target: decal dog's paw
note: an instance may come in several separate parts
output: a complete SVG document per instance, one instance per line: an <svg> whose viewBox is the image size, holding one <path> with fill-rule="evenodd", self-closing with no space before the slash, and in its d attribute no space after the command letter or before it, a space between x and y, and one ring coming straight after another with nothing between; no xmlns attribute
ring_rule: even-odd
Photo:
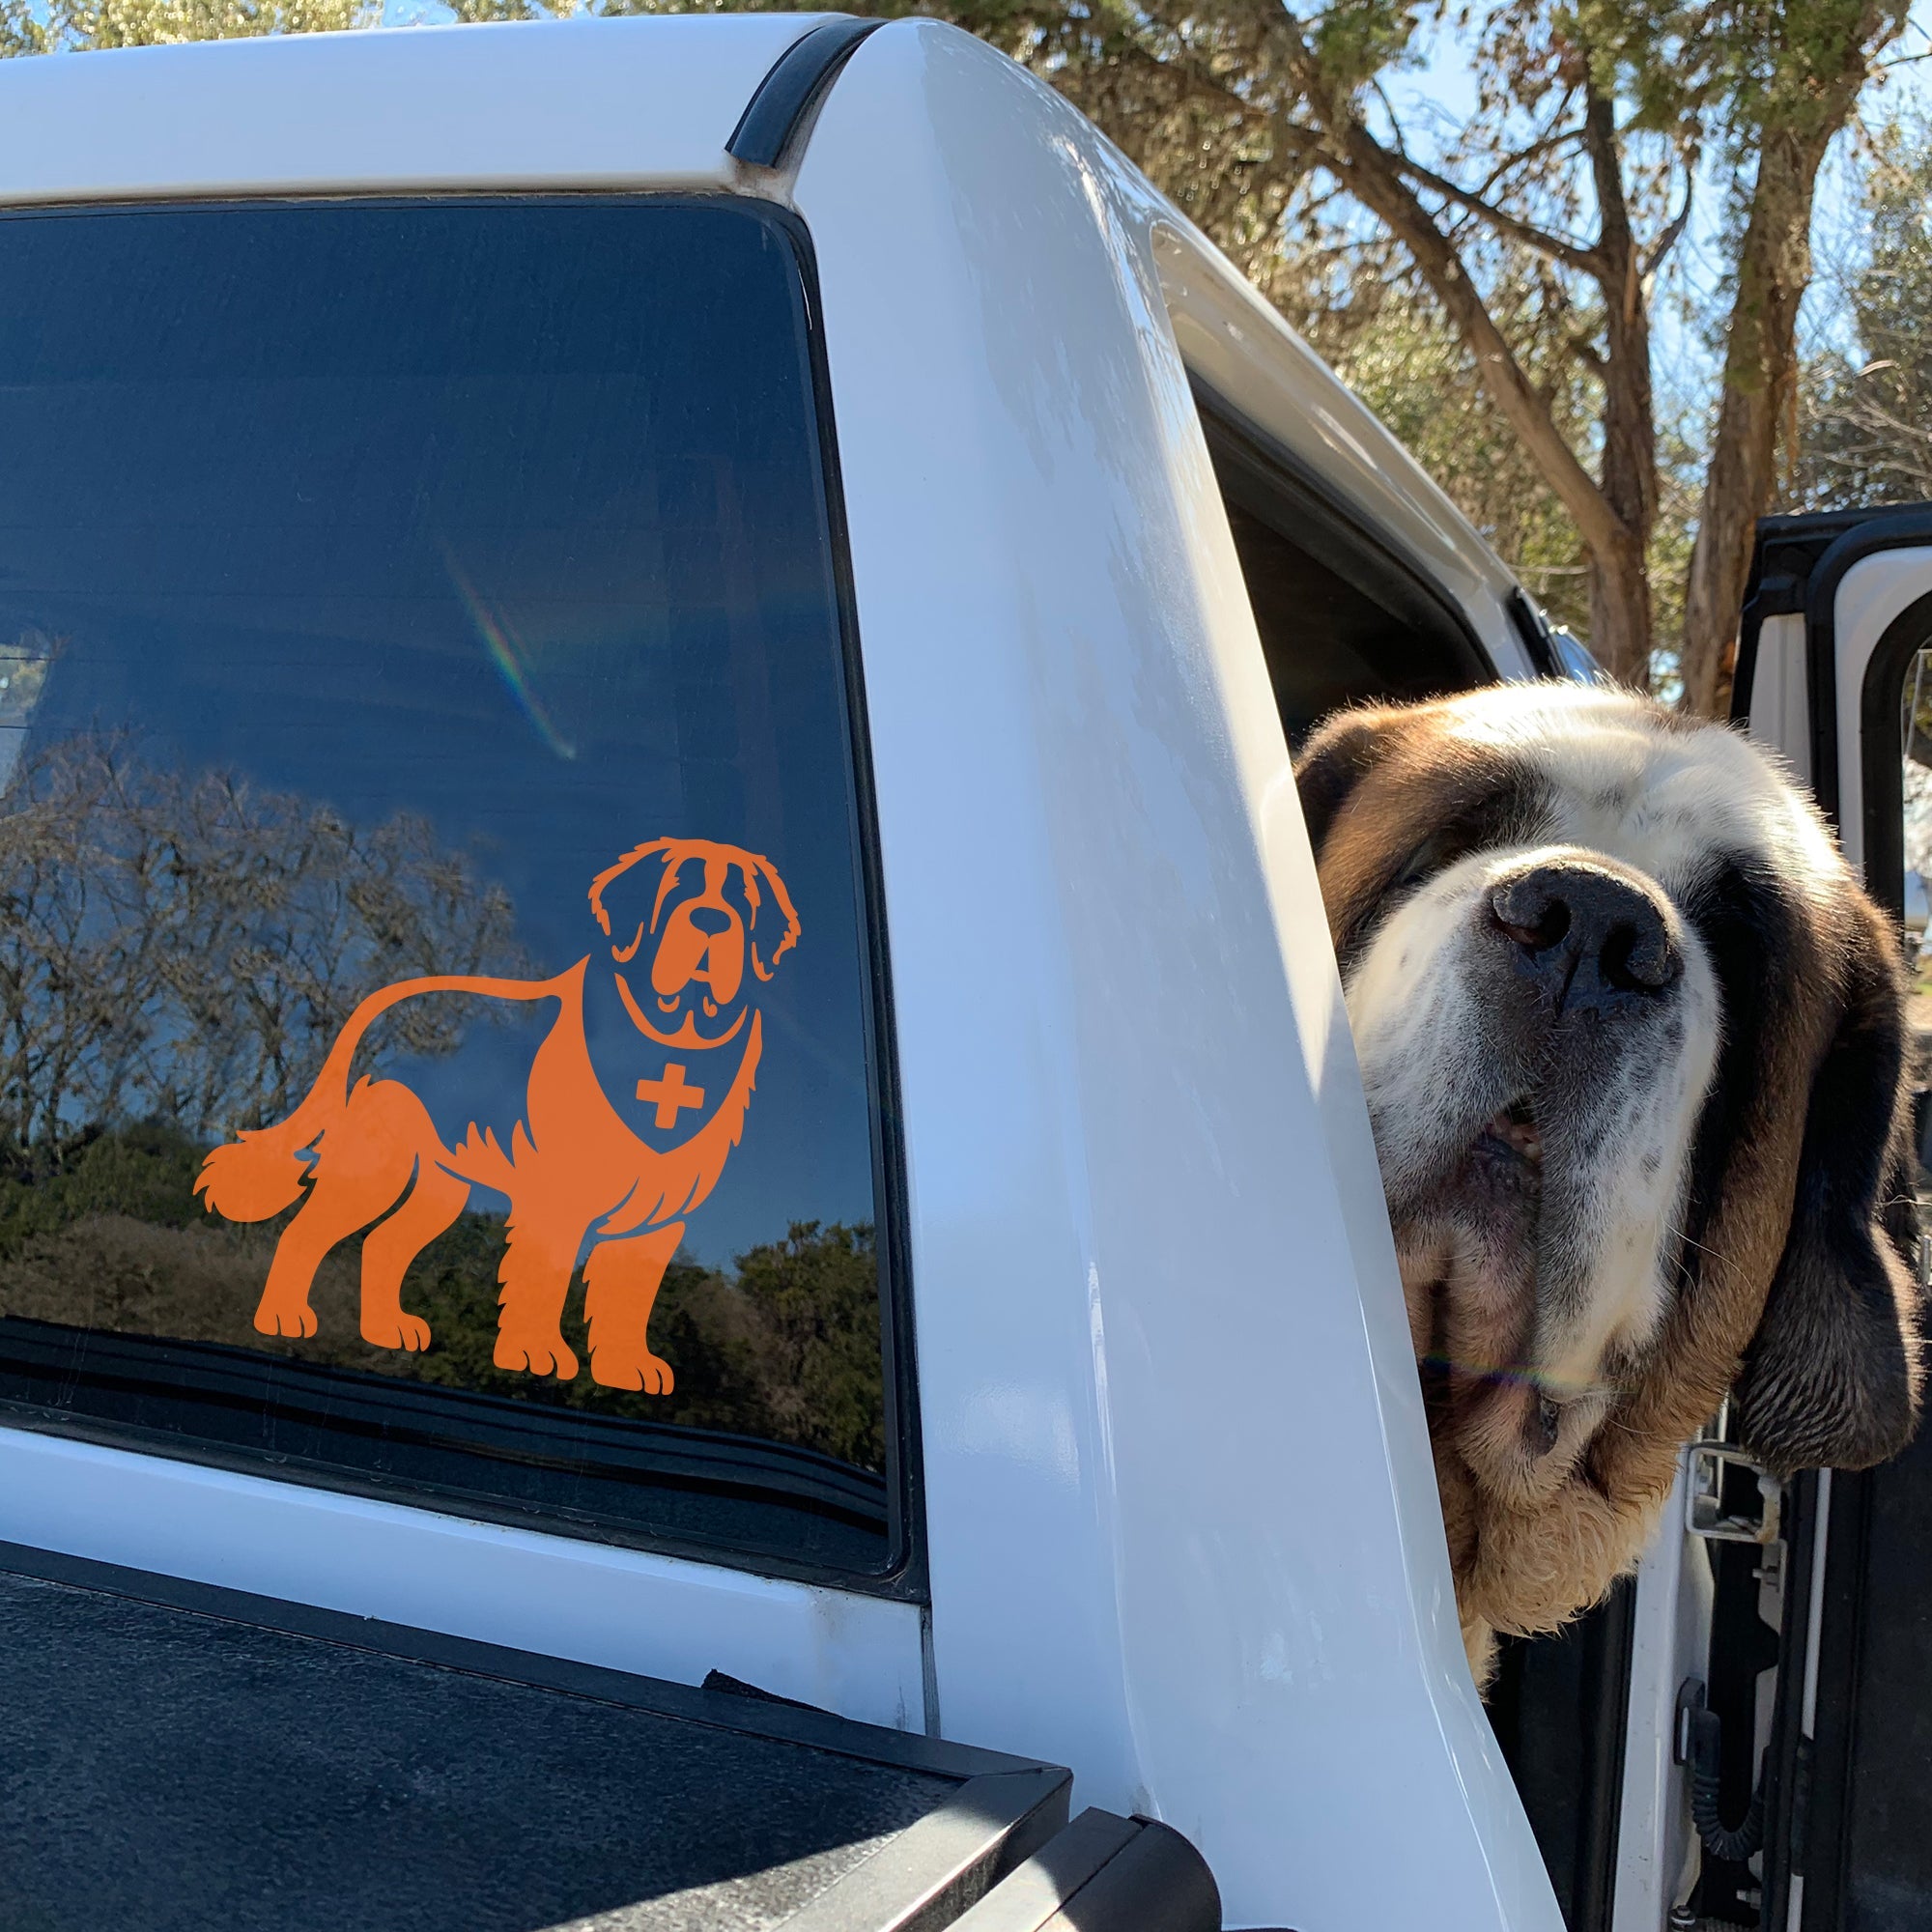
<svg viewBox="0 0 1932 1932"><path fill-rule="evenodd" d="M315 1312L306 1302L285 1306L271 1303L265 1299L254 1314L253 1326L262 1334L298 1339L312 1337L317 1333L318 1321Z"/></svg>
<svg viewBox="0 0 1932 1932"><path fill-rule="evenodd" d="M674 1374L670 1364L654 1353L646 1352L639 1356L618 1353L609 1350L592 1350L592 1378L600 1385L656 1395L669 1395L674 1387Z"/></svg>
<svg viewBox="0 0 1932 1932"><path fill-rule="evenodd" d="M364 1316L361 1322L361 1337L372 1346L413 1352L426 1350L433 1336L427 1321L398 1309L394 1314L380 1317Z"/></svg>
<svg viewBox="0 0 1932 1932"><path fill-rule="evenodd" d="M573 1380L579 1372L579 1361L573 1350L559 1337L543 1341L522 1340L499 1334L493 1352L495 1366L509 1371L525 1371L536 1375L554 1375L561 1381Z"/></svg>

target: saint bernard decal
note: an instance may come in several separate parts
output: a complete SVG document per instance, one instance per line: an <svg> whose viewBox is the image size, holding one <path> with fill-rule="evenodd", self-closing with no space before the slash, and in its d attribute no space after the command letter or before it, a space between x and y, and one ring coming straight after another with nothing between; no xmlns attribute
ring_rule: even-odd
<svg viewBox="0 0 1932 1932"><path fill-rule="evenodd" d="M770 861L727 844L667 838L638 846L591 881L588 907L610 946L545 981L462 975L411 978L369 995L349 1018L308 1096L287 1120L211 1151L195 1184L208 1208L233 1221L261 1222L301 1202L277 1243L253 1325L264 1334L301 1337L317 1332L309 1289L328 1251L361 1230L360 1333L374 1346L419 1351L431 1341L427 1323L401 1307L403 1278L417 1255L456 1221L478 1185L509 1199L495 1362L500 1368L573 1379L580 1364L560 1333L560 1316L582 1255L593 1380L613 1388L669 1394L674 1371L646 1345L652 1305L691 1212L708 1196L741 1137L762 1048L757 992L800 936L800 922ZM350 1078L355 1052L370 1025L399 1002L440 992L558 1004L557 1015L536 1051L508 1148L472 1122L454 1147L444 1145L421 1097L397 1079ZM693 1130L662 1149L641 1138L645 1123L658 1132ZM590 1039L623 1041L593 1064ZM634 900L636 917L613 917L613 902Z"/></svg>

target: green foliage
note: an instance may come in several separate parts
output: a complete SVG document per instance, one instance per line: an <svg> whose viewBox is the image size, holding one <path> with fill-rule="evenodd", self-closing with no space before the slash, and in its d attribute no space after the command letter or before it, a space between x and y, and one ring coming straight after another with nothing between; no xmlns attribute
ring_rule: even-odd
<svg viewBox="0 0 1932 1932"><path fill-rule="evenodd" d="M1585 555L1574 526L1484 390L1472 359L1433 302L1406 283L1374 285L1369 299L1295 318L1312 343L1416 458L1544 605L1551 619L1582 634L1588 623ZM1586 435L1592 397L1574 367L1550 357L1545 368L1551 407L1578 438Z"/></svg>
<svg viewBox="0 0 1932 1932"><path fill-rule="evenodd" d="M128 46L368 27L381 21L381 0L52 0L52 5L36 7L23 0L0 0L0 54Z"/></svg>
<svg viewBox="0 0 1932 1932"><path fill-rule="evenodd" d="M87 1134L58 1161L43 1152L38 1157L14 1143L0 1145L0 1262L13 1257L34 1236L50 1236L90 1215L122 1213L161 1227L182 1228L202 1217L189 1188L202 1150L171 1124L150 1122L118 1132Z"/></svg>
<svg viewBox="0 0 1932 1932"><path fill-rule="evenodd" d="M678 1258L668 1270L650 1327L652 1345L676 1369L676 1389L665 1398L604 1388L590 1378L581 1289L566 1309L563 1333L585 1366L569 1384L494 1365L503 1222L469 1212L417 1259L405 1284L404 1305L430 1322L433 1344L422 1355L370 1348L357 1335L355 1245L348 1244L324 1264L314 1295L321 1330L313 1339L287 1342L255 1334L250 1320L276 1241L296 1209L255 1228L213 1221L191 1191L205 1147L175 1127L154 1123L81 1135L60 1156L0 1146L0 1314L121 1332L244 1347L313 1362L603 1415L712 1429L805 1447L875 1471L884 1467L881 1332L874 1236L870 1227L795 1223L785 1237L742 1254L732 1274Z"/></svg>
<svg viewBox="0 0 1932 1932"><path fill-rule="evenodd" d="M1415 0L1326 0L1303 10L1228 0L855 0L857 12L949 18L1028 65L1092 117L1354 380L1558 615L1581 630L1595 611L1637 669L1652 639L1675 663L1696 515L1733 532L1769 505L1763 425L1788 392L1794 292L1809 273L1803 245L1818 158L1907 14L1902 0L1516 0L1427 8ZM371 0L0 0L0 53L366 24L377 16ZM1755 424L1672 399L1660 419L1653 406L1649 312L1688 213L1690 182L1719 181L1718 270L1675 288L1692 329L1722 349L1728 390L1764 400ZM1437 304L1445 288L1391 239L1388 194L1362 199L1364 138L1401 199L1450 246L1453 283L1476 290L1534 397L1532 428L1499 409L1493 355L1479 366ZM1902 377L1887 386L1851 362L1813 370L1814 418L1855 428L1828 457L1825 433L1808 434L1804 496L1857 474L1859 456L1918 400ZM1477 111L1459 128L1397 108L1386 83L1417 61L1424 32L1451 34L1471 50ZM723 0L452 0L459 19L509 21L578 13L724 12ZM1741 561L1705 560L1699 611L1720 608ZM1350 310L1385 313L1392 327L1378 344L1350 331ZM1698 702L1710 700L1718 638L1698 637ZM1735 479L1721 500L1698 500L1705 470ZM1646 560L1647 600L1629 585L1634 557ZM780 12L794 0L732 0L735 8ZM1712 462L1718 436L1733 438L1727 465ZM1889 486L1924 492L1879 464Z"/></svg>
<svg viewBox="0 0 1932 1932"><path fill-rule="evenodd" d="M513 912L501 890L484 887L425 821L401 815L365 832L307 799L270 792L212 772L192 777L144 758L128 737L83 734L33 747L6 776L7 812L0 816L0 1132L57 1153L78 1122L159 1118L205 1138L285 1116L312 1081L340 1028L366 993L414 974L520 971ZM373 1049L441 1055L455 1048L474 1002L430 1002L385 1025Z"/></svg>

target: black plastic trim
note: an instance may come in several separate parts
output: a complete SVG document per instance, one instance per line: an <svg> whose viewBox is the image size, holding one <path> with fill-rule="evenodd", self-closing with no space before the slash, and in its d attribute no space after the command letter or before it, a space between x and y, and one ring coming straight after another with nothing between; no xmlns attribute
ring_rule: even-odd
<svg viewBox="0 0 1932 1932"><path fill-rule="evenodd" d="M1902 748L1897 745L1902 676L1919 648L1932 643L1932 591L1917 598L1895 617L1881 636L1866 666L1861 692L1861 742L1862 753L1861 823L1866 889L1903 924L1903 820Z"/></svg>
<svg viewBox="0 0 1932 1932"><path fill-rule="evenodd" d="M1814 1862L1807 1819L1799 1816L1799 1761L1806 1744L1803 1731L1804 1662L1819 1506L1818 1471L1806 1469L1788 1484L1784 1530L1787 1551L1783 1588L1786 1611L1779 1636L1778 1667L1765 1767L1766 1818L1764 1859L1764 1894L1767 1923L1784 1926L1790 1921L1790 1892L1793 1876L1804 1878L1807 1910L1804 1923L1815 1922L1818 1900L1811 1879ZM1843 1501L1834 1474L1831 1530L1838 1530ZM1820 1643L1821 1690L1827 1656ZM1816 1715L1823 1721L1828 1716L1821 1696Z"/></svg>
<svg viewBox="0 0 1932 1932"><path fill-rule="evenodd" d="M1143 1818L1128 1819L1090 1808L954 1922L954 1932L1221 1932L1221 1901L1211 1871L1196 1847L1166 1824Z"/></svg>
<svg viewBox="0 0 1932 1932"><path fill-rule="evenodd" d="M788 1932L931 1932L950 1923L1066 1827L1072 1776L1062 1769L1041 1766L975 1776L934 1810L900 1833L784 1922ZM1165 1920L1150 1919L1145 1924L1165 1929Z"/></svg>
<svg viewBox="0 0 1932 1932"><path fill-rule="evenodd" d="M884 1343L885 1434L894 1450L888 1495L891 1568L879 1585L885 1593L929 1604L922 1435L919 1406L907 1179L881 843L856 593L816 260L809 231L801 219L787 213L775 215L797 250L809 308L808 342L817 412L832 564L844 649L855 857L867 929L868 980L864 991L872 1049L874 1186L885 1228L876 1247Z"/></svg>
<svg viewBox="0 0 1932 1932"><path fill-rule="evenodd" d="M861 43L884 22L839 15L814 26L787 48L758 85L726 144L726 153L744 164L777 169L810 114Z"/></svg>
<svg viewBox="0 0 1932 1932"><path fill-rule="evenodd" d="M1533 668L1542 677L1570 679L1546 621L1523 590L1520 586L1511 592L1508 602L1508 613Z"/></svg>
<svg viewBox="0 0 1932 1932"><path fill-rule="evenodd" d="M1139 1828L1129 1820L1094 1807L1085 1810L954 1922L953 1932L1037 1932L1052 1921L1073 1895L1134 1840Z"/></svg>
<svg viewBox="0 0 1932 1932"><path fill-rule="evenodd" d="M1847 510L1767 517L1759 520L1742 611L1739 653L1734 674L1731 715L1735 723L1748 721L1762 621L1772 615L1804 613L1808 584L1816 568L1840 538L1894 511Z"/></svg>
<svg viewBox="0 0 1932 1932"><path fill-rule="evenodd" d="M1813 765L1812 788L1829 820L1836 826L1840 808L1835 650L1835 597L1843 579L1858 562L1888 550L1932 545L1932 503L1892 507L1874 512L1848 511L1762 519L1759 524L1741 624L1739 654L1733 684L1732 717L1741 722L1748 719L1762 622L1765 616L1804 611Z"/></svg>

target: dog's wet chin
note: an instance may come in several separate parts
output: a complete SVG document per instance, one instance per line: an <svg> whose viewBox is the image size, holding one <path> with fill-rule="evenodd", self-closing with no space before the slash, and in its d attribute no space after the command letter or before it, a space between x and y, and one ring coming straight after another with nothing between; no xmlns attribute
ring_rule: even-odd
<svg viewBox="0 0 1932 1932"><path fill-rule="evenodd" d="M1532 1103L1525 1098L1496 1111L1472 1133L1466 1151L1428 1204L1397 1221L1397 1245L1411 1332L1438 1448L1458 1457L1481 1491L1515 1503L1529 1504L1560 1483L1583 1443L1566 1393L1547 1385L1527 1363L1536 1322L1536 1276L1546 1152Z"/></svg>

